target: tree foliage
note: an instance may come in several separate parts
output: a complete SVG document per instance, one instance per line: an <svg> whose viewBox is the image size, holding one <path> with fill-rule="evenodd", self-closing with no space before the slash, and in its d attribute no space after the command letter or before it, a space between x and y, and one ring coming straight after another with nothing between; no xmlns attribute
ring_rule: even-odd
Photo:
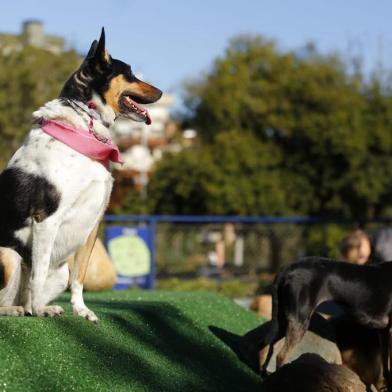
<svg viewBox="0 0 392 392"><path fill-rule="evenodd" d="M32 112L37 109L45 102L57 97L62 86L70 74L78 65L80 60L77 54L73 51L60 54L53 54L42 49L31 47L26 47L19 51L14 51L6 55L0 53L0 163L2 167L10 156L18 147L31 126Z"/></svg>
<svg viewBox="0 0 392 392"><path fill-rule="evenodd" d="M186 101L189 112L187 123L197 129L203 142L199 150L185 151L175 157L167 157L158 165L156 175L152 180L150 193L154 212L198 213L273 214L311 214L353 218L370 218L383 216L391 210L392 180L392 100L389 86L380 78L364 79L358 69L354 73L342 58L336 55L320 55L315 48L310 46L300 53L279 51L275 44L258 37L239 37L231 42L224 55L215 61L212 68L204 78L187 85Z"/></svg>
<svg viewBox="0 0 392 392"><path fill-rule="evenodd" d="M306 213L306 198L294 199L298 196L292 193L291 188L296 184L301 187L295 175L288 182L284 168L284 157L279 149L271 141L262 142L250 133L244 134L237 131L230 131L217 136L214 143L191 150L184 150L177 154L167 154L159 164L156 171L151 180L149 187L149 199L151 212L158 214L227 214L252 215ZM288 197L292 203L286 202Z"/></svg>

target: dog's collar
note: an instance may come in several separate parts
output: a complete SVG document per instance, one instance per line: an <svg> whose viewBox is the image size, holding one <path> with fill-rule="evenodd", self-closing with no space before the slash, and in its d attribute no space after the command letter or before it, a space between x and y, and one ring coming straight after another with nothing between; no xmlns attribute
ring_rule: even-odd
<svg viewBox="0 0 392 392"><path fill-rule="evenodd" d="M72 109L79 114L78 109L79 109L85 113L89 116L89 121L88 126L90 131L93 131L93 125L94 119L102 123L106 128L110 128L110 124L103 119L101 115L97 110L97 106L94 102L89 102L86 106L86 104L80 101L76 101L68 98L65 98L65 100Z"/></svg>
<svg viewBox="0 0 392 392"><path fill-rule="evenodd" d="M123 164L118 147L109 139L98 134L94 131L77 128L67 124L53 120L47 120L42 117L35 121L45 133L62 142L82 154L94 160L98 161L108 168L110 161Z"/></svg>

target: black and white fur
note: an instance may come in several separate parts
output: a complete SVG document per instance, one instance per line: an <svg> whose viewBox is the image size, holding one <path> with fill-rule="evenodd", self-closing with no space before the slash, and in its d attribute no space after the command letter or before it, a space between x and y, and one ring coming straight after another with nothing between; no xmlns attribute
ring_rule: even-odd
<svg viewBox="0 0 392 392"><path fill-rule="evenodd" d="M79 153L42 131L39 125L34 125L22 145L13 156L0 177L0 315L18 315L55 316L64 312L61 307L47 305L66 289L70 281L73 313L96 322L97 316L85 306L82 295L84 275L95 239L98 225L109 201L113 182L112 176L105 166ZM152 103L160 98L161 91L137 79L128 65L109 56L105 48L105 37L103 29L99 42L94 41L86 58L80 67L65 84L59 98L47 103L33 114L34 119L42 118L57 121L88 130L90 115L94 115L94 129L97 134L111 138L110 128L118 115L122 115L137 121L146 121L150 118L138 103ZM69 280L68 258L76 253L75 267ZM87 102L93 102L96 106L94 113L87 107Z"/></svg>

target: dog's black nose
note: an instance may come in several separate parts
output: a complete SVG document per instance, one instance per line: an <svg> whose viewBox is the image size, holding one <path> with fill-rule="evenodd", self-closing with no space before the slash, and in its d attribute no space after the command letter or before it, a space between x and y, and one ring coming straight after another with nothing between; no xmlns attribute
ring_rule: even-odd
<svg viewBox="0 0 392 392"><path fill-rule="evenodd" d="M158 89L158 94L157 92L158 95L156 100L160 99L163 93L162 91Z"/></svg>

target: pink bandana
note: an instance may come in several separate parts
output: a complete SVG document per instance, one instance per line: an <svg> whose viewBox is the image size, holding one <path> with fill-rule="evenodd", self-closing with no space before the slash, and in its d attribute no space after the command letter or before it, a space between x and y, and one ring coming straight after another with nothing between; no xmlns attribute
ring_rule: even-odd
<svg viewBox="0 0 392 392"><path fill-rule="evenodd" d="M101 163L106 167L108 167L110 161L118 163L123 163L117 146L109 139L98 134L92 130L90 131L73 127L67 124L51 120L40 118L37 122L43 131L58 140L62 142L73 149L86 156Z"/></svg>

